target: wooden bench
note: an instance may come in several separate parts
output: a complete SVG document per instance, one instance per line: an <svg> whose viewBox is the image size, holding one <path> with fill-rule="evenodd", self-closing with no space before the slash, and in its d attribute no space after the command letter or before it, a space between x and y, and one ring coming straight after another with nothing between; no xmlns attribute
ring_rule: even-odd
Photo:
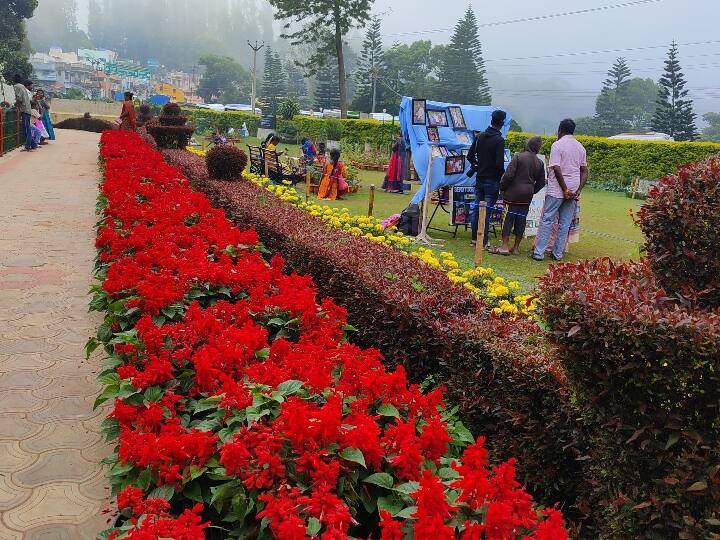
<svg viewBox="0 0 720 540"><path fill-rule="evenodd" d="M264 165L263 152L262 148L253 146L247 145L248 149L248 154L250 167L249 168L250 172L254 174L264 174Z"/></svg>

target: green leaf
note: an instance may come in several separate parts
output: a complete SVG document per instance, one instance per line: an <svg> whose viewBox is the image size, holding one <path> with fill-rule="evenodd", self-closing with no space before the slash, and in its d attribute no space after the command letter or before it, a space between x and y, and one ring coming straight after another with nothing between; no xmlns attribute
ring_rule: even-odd
<svg viewBox="0 0 720 540"><path fill-rule="evenodd" d="M163 395L163 391L160 386L154 386L147 389L144 393L144 397L145 401L150 402L156 402L160 400Z"/></svg>
<svg viewBox="0 0 720 540"><path fill-rule="evenodd" d="M267 323L267 325L272 326L283 326L286 324L286 320L285 320L281 318L272 318L274 319L270 319Z"/></svg>
<svg viewBox="0 0 720 540"><path fill-rule="evenodd" d="M119 476L124 475L130 471L134 468L133 464L129 462L125 463L118 463L113 466L110 472L110 476Z"/></svg>
<svg viewBox="0 0 720 540"><path fill-rule="evenodd" d="M362 451L356 448L349 447L342 450L340 455L344 459L348 461L354 462L366 467L366 463Z"/></svg>
<svg viewBox="0 0 720 540"><path fill-rule="evenodd" d="M383 404L378 407L377 412L380 416L394 417L399 418L400 414L398 410L394 405L390 404Z"/></svg>
<svg viewBox="0 0 720 540"><path fill-rule="evenodd" d="M381 472L370 475L364 479L363 478L363 482L376 485L385 488L392 488L394 483L394 479L390 474Z"/></svg>
<svg viewBox="0 0 720 540"><path fill-rule="evenodd" d="M160 498L170 501L176 491L172 485L164 485L157 487L148 494L147 498Z"/></svg>
<svg viewBox="0 0 720 540"><path fill-rule="evenodd" d="M297 393L301 389L303 385L303 381L293 380L289 380L283 382L278 385L278 391L283 395L291 395Z"/></svg>
<svg viewBox="0 0 720 540"><path fill-rule="evenodd" d="M317 518L311 517L308 521L307 529L306 530L306 534L311 537L316 536L320 531L321 527L321 523Z"/></svg>
<svg viewBox="0 0 720 540"><path fill-rule="evenodd" d="M406 483L399 485L393 488L393 490L404 494L409 495L415 492L419 489L419 482L411 481Z"/></svg>
<svg viewBox="0 0 720 540"><path fill-rule="evenodd" d="M680 437L680 433L671 433L665 446L665 450L667 450L677 443Z"/></svg>
<svg viewBox="0 0 720 540"><path fill-rule="evenodd" d="M255 353L255 357L258 359L267 359L270 351L268 347L263 349L259 350Z"/></svg>
<svg viewBox="0 0 720 540"><path fill-rule="evenodd" d="M453 469L449 467L443 467L438 470L438 476L443 480L450 480L459 478L459 473Z"/></svg>
<svg viewBox="0 0 720 540"><path fill-rule="evenodd" d="M118 388L115 384L106 388L96 399L93 405L93 410L95 410L98 406L107 401L114 398L118 397Z"/></svg>
<svg viewBox="0 0 720 540"><path fill-rule="evenodd" d="M400 511L396 514L395 513L394 517L405 519L410 519L412 516L417 510L417 506L409 506Z"/></svg>
<svg viewBox="0 0 720 540"><path fill-rule="evenodd" d="M120 380L120 376L114 371L106 374L102 376L97 379L99 383L107 386L110 385L119 385Z"/></svg>
<svg viewBox="0 0 720 540"><path fill-rule="evenodd" d="M183 495L189 499L195 502L204 502L203 499L201 487L199 482L189 482L183 489Z"/></svg>
<svg viewBox="0 0 720 540"><path fill-rule="evenodd" d="M397 495L393 494L388 496L378 497L378 510L386 510L394 516L405 508L405 504L401 498Z"/></svg>

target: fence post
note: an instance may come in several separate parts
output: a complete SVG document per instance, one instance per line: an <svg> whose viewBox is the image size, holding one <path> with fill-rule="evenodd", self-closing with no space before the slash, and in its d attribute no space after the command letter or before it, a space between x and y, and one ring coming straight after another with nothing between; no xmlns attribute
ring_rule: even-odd
<svg viewBox="0 0 720 540"><path fill-rule="evenodd" d="M369 194L368 213L367 212L368 217L372 217L373 215L374 206L375 192L375 185L371 185L370 188Z"/></svg>
<svg viewBox="0 0 720 540"><path fill-rule="evenodd" d="M307 204L309 197L309 195L311 187L311 172L308 167L307 169L306 167L305 189L305 201Z"/></svg>

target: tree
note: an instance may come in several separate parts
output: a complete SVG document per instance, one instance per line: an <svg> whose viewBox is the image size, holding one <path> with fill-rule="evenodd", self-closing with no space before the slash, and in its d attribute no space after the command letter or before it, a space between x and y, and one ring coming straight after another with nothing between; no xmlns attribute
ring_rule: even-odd
<svg viewBox="0 0 720 540"><path fill-rule="evenodd" d="M629 113L626 109L625 102L627 83L631 73L625 59L621 57L617 59L609 71L600 94L596 102L596 116L600 130L598 134L607 136L614 135L627 131L630 127Z"/></svg>
<svg viewBox="0 0 720 540"><path fill-rule="evenodd" d="M205 71L199 83L198 93L206 101L215 100L226 103L248 101L250 97L250 75L243 67L231 58L218 55L211 54L203 56L199 59L199 64L205 67Z"/></svg>
<svg viewBox="0 0 720 540"><path fill-rule="evenodd" d="M277 105L281 98L286 97L286 81L281 61L278 53L268 46L265 51L264 71L261 89L261 94L263 98L271 104Z"/></svg>
<svg viewBox="0 0 720 540"><path fill-rule="evenodd" d="M287 81L287 96L298 101L302 98L307 96L308 93L305 78L302 72L292 61L287 61L284 67Z"/></svg>
<svg viewBox="0 0 720 540"><path fill-rule="evenodd" d="M720 113L714 112L710 112L703 115L703 120L708 123L708 127L704 128L702 132L702 139L708 141L716 141L720 142Z"/></svg>
<svg viewBox="0 0 720 540"><path fill-rule="evenodd" d="M516 132L523 132L523 128L522 127L515 119L511 119L509 130L509 131Z"/></svg>
<svg viewBox="0 0 720 540"><path fill-rule="evenodd" d="M317 109L337 109L340 105L340 99L337 92L338 84L337 78L338 72L332 66L326 65L319 69L316 76L317 84L314 95L314 104Z"/></svg>
<svg viewBox="0 0 720 540"><path fill-rule="evenodd" d="M347 93L344 52L344 37L351 28L360 26L368 20L372 0L270 0L270 4L277 9L276 18L286 20L284 27L285 32L282 36L290 39L293 46L307 43L316 45L315 51L304 65L309 75L313 74L326 64L328 53L337 59L337 79L341 117L347 117Z"/></svg>
<svg viewBox="0 0 720 540"><path fill-rule="evenodd" d="M357 85L356 93L353 103L354 109L376 113L378 101L382 99L379 95L383 90L378 88L384 65L383 60L383 51L381 35L381 21L379 16L373 16L365 36L355 77Z"/></svg>
<svg viewBox="0 0 720 540"><path fill-rule="evenodd" d="M575 134L579 135L587 135L598 136L602 128L600 122L596 116L587 116L585 117L579 117L575 118L576 126Z"/></svg>
<svg viewBox="0 0 720 540"><path fill-rule="evenodd" d="M689 141L697 139L698 135L695 123L696 115L693 110L693 101L686 98L689 91L685 89L686 81L679 62L677 45L673 40L665 65L665 72L659 81L660 89L656 105L656 110L652 120L652 127L657 131L669 134L677 141Z"/></svg>
<svg viewBox="0 0 720 540"><path fill-rule="evenodd" d="M434 48L429 40L421 40L408 44L396 44L384 52L384 64L385 68L379 85L385 92L383 107L393 114L397 114L399 110L400 99L402 95L418 97L428 97L435 96L438 82L433 74L435 70L437 55L433 51L438 47Z"/></svg>
<svg viewBox="0 0 720 540"><path fill-rule="evenodd" d="M470 5L465 14L457 23L450 43L447 47L439 65L440 92L439 99L450 102L483 105L491 104L491 92L487 79L481 44L479 39L477 20Z"/></svg>
<svg viewBox="0 0 720 540"><path fill-rule="evenodd" d="M31 17L38 4L37 0L3 0L0 4L0 66L3 78L10 82L17 73L24 78L31 78L32 68L28 61L28 51L26 44L25 20Z"/></svg>
<svg viewBox="0 0 720 540"><path fill-rule="evenodd" d="M77 17L77 0L54 0L40 3L32 18L28 22L28 37L35 50L47 52L51 46L58 46L67 51L74 51L80 48L87 48L92 45L88 37L78 26Z"/></svg>

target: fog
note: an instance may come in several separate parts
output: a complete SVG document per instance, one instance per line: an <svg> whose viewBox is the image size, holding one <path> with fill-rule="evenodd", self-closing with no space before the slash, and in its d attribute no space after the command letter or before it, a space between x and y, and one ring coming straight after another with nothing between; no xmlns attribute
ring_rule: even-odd
<svg viewBox="0 0 720 540"><path fill-rule="evenodd" d="M488 2L470 1L481 26L480 34L495 104L506 107L525 128L540 132L553 130L561 117L592 115L595 100L610 65L619 55L626 58L635 76L657 80L662 72L665 55L672 39L678 42L681 62L698 115L711 111L720 111L720 40L716 29L720 11L719 0L563 0ZM244 44L247 38L274 41L279 49L289 50L279 37L279 25L271 21L272 11L266 0L172 0L172 11L188 11L175 16L173 24L180 20L187 22L173 39L174 27L159 29L155 23L168 0L77 0L77 23L81 30L92 30L93 16L88 16L89 2L105 4L129 13L149 5L142 26L132 22L132 32L124 38L143 42L142 47L125 47L136 55L165 58L180 64L193 64L195 56L208 52L217 52L234 56L245 65L249 65L249 52ZM438 45L448 42L455 24L468 6L468 0L375 0L373 12L382 14L384 47L428 38ZM212 20L229 5L236 7L228 12L243 19L235 24ZM96 46L113 48L125 43L118 36L105 35ZM351 47L358 51L362 29L347 36ZM553 15L620 5L614 8L573 15ZM30 21L30 38L38 37L38 24ZM74 3L69 0L40 0L40 14L44 3ZM163 37L161 44L142 36L146 33ZM182 54L172 55L173 47L183 49ZM116 32L118 27L112 25L107 32Z"/></svg>

